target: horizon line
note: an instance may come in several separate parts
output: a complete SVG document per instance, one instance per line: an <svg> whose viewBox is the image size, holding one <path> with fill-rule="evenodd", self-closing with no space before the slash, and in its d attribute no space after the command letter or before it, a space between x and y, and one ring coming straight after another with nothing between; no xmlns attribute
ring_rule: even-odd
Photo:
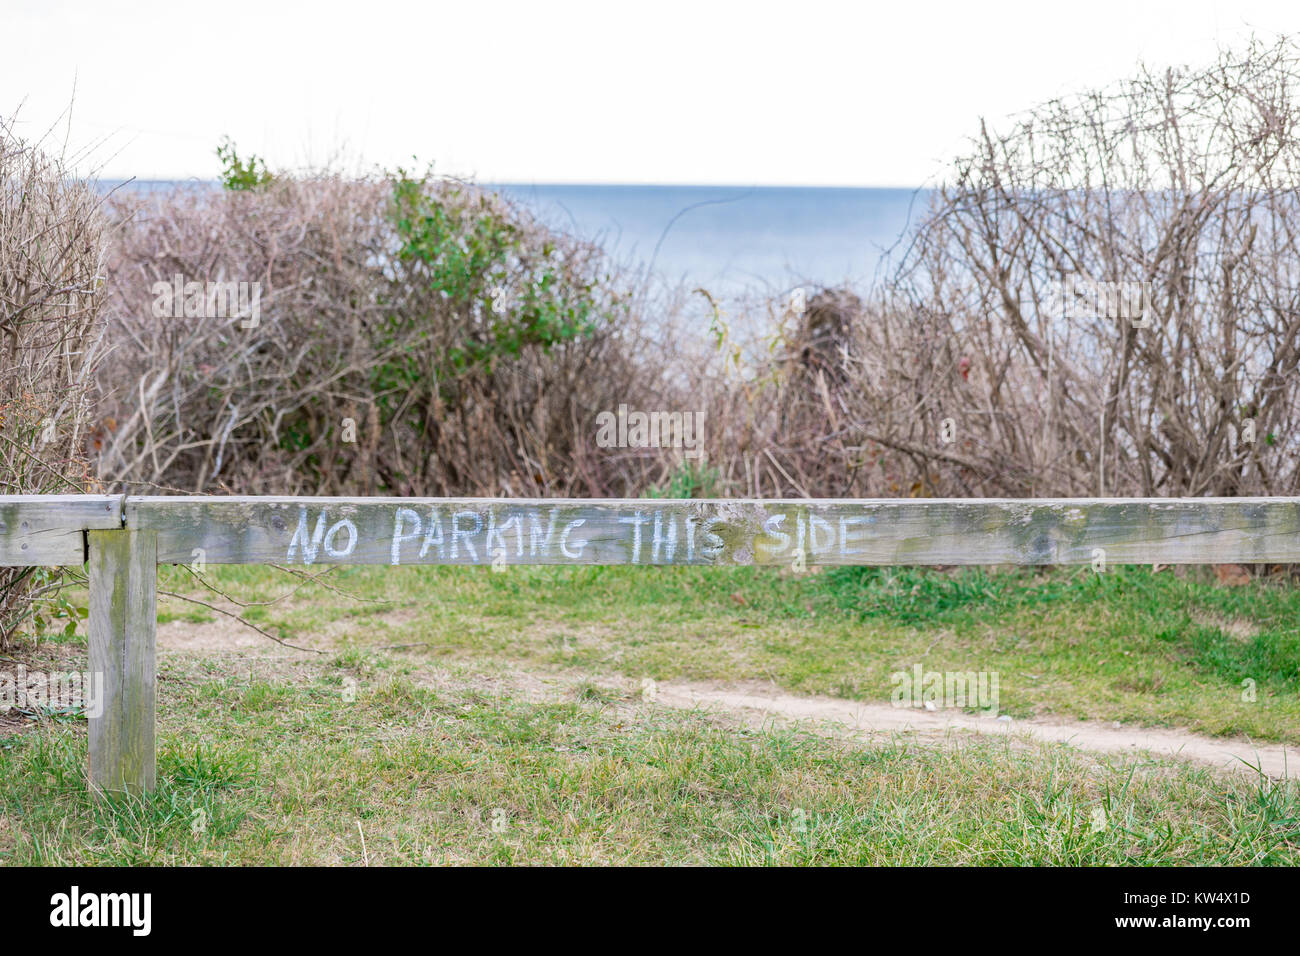
<svg viewBox="0 0 1300 956"><path fill-rule="evenodd" d="M913 191L936 188L932 185L902 184L776 183L712 182L678 181L558 180L482 179L446 174L447 178L460 180L482 186L527 187L580 187L635 188L687 188L762 189L820 189ZM192 175L180 177L156 176L118 176L98 175L82 178L90 182L127 184L131 182L144 183L220 183L220 176L205 177Z"/></svg>

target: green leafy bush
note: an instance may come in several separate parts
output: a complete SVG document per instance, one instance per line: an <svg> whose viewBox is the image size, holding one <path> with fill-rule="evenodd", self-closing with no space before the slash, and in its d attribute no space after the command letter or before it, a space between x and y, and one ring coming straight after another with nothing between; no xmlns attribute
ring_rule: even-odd
<svg viewBox="0 0 1300 956"><path fill-rule="evenodd" d="M254 155L249 156L247 161L241 160L232 141L227 136L217 148L216 153L222 164L220 180L225 189L233 191L243 191L255 189L269 184L274 178L260 158Z"/></svg>
<svg viewBox="0 0 1300 956"><path fill-rule="evenodd" d="M409 280L470 313L464 336L447 354L458 371L473 363L487 364L499 357L517 358L528 346L552 347L592 333L617 303L598 294L595 277L573 269L564 248L496 196L452 182L437 183L428 175L415 180L400 169L393 179L393 220L401 245L397 255Z"/></svg>

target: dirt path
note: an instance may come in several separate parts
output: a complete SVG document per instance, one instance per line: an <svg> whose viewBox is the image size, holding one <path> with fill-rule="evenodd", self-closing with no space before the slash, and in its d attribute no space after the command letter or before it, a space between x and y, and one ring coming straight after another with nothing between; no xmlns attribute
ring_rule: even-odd
<svg viewBox="0 0 1300 956"><path fill-rule="evenodd" d="M1051 719L1020 720L981 718L960 713L898 708L882 703L864 703L832 698L795 696L761 683L670 682L658 685L657 702L670 707L711 709L754 726L774 720L796 724L812 731L868 739L906 733L934 743L953 733L1012 734L1023 739L1064 743L1083 750L1122 754L1147 751L1160 757L1176 757L1249 773L1257 765L1269 776L1300 778L1300 749L1239 739L1205 737L1189 731L1126 727ZM221 619L209 623L169 622L158 627L158 646L171 653L234 652L281 659L287 666L315 655L280 647L234 621ZM516 673L495 680L534 695L547 686L556 694L581 679L573 675ZM307 641L307 645L327 649L334 643L324 632Z"/></svg>
<svg viewBox="0 0 1300 956"><path fill-rule="evenodd" d="M1256 744L1240 739L1203 737L1186 731L1121 727L1056 720L1031 720L989 719L957 713L934 712L828 698L794 696L761 684L666 683L658 686L657 700L668 706L714 710L750 717L750 723L762 723L774 718L816 730L867 737L906 732L934 739L955 731L988 734L1023 735L1036 740L1065 743L1084 750L1129 754L1144 751L1163 757L1176 757L1247 772L1257 765L1270 777L1300 777L1300 749L1270 744Z"/></svg>

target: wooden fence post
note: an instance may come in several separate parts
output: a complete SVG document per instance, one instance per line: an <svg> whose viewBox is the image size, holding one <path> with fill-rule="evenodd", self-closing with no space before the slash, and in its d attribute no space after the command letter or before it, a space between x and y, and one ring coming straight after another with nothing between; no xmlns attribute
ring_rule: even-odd
<svg viewBox="0 0 1300 956"><path fill-rule="evenodd" d="M101 689L102 713L89 719L89 780L92 791L99 793L128 793L138 795L152 790L155 785L155 680L157 536L153 530L89 530L89 669Z"/></svg>

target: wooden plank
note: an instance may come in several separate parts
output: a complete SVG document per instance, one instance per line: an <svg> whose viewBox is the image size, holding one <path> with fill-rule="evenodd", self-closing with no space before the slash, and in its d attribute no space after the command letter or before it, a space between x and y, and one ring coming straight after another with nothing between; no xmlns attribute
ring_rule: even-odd
<svg viewBox="0 0 1300 956"><path fill-rule="evenodd" d="M120 530L89 531L89 665L92 678L101 687L102 713L89 719L89 782L95 792L140 794L155 788L155 664L157 537L154 531Z"/></svg>
<svg viewBox="0 0 1300 956"><path fill-rule="evenodd" d="M130 497L125 505L128 527L157 531L160 562L235 564L428 564L867 565L1086 564L1150 564L1300 562L1300 498L1100 499L1031 499L707 500L296 498L254 497Z"/></svg>
<svg viewBox="0 0 1300 956"><path fill-rule="evenodd" d="M123 496L87 495L17 495L0 497L0 566L81 566L85 560L85 540L82 532L92 529L121 529Z"/></svg>

